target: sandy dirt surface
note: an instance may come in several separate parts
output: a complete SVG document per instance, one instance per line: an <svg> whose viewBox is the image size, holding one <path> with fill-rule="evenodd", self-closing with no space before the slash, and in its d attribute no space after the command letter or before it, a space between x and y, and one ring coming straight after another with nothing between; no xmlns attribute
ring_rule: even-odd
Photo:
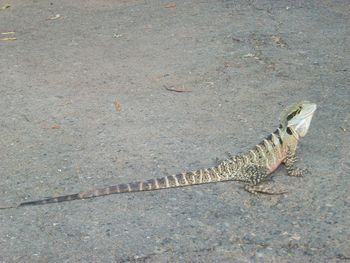
<svg viewBox="0 0 350 263"><path fill-rule="evenodd" d="M231 182L152 192L108 196L96 199L0 211L0 262L346 262L350 260L350 77L350 6L348 1L228 1L82 1L0 0L0 34L0 48L0 206L10 205L25 201L166 175L213 165L216 157L225 159L225 152L237 153L249 149L277 127L279 113L286 105L306 99L319 104L308 135L301 141L299 150L300 166L309 168L310 174L302 178L290 178L282 167L275 174L274 181L288 189L289 193L281 196L252 195L243 190L241 183Z"/></svg>

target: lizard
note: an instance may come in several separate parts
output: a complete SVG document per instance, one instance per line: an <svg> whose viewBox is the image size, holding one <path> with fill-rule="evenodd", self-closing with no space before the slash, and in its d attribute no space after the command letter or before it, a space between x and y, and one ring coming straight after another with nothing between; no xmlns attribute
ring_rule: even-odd
<svg viewBox="0 0 350 263"><path fill-rule="evenodd" d="M245 183L244 189L253 194L261 193L270 194L282 194L286 192L277 192L267 188L264 182L268 180L273 172L282 164L285 166L288 175L298 177L303 175L305 169L298 168L295 164L296 160L296 151L299 140L307 134L312 118L317 107L316 104L306 101L300 101L288 107L281 112L279 120L279 127L272 133L263 139L259 144L247 151L233 156L231 155L223 161L218 162L215 166L158 178L154 178L149 180L114 185L89 191L32 201L23 202L16 206L5 208L12 208L33 205L41 205L51 203L57 203L67 201L87 199L97 197L114 194L156 190L225 181L240 181Z"/></svg>

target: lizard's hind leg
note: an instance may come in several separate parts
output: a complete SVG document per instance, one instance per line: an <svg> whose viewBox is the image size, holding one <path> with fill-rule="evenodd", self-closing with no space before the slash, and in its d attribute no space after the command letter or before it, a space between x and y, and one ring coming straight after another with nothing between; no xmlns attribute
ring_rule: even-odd
<svg viewBox="0 0 350 263"><path fill-rule="evenodd" d="M247 191L253 194L261 193L265 194L276 195L287 193L287 191L283 189L279 189L277 188L275 183L266 181L268 177L268 173L266 169L266 168L259 166L254 165L250 165L243 171L247 176L247 180L249 183L243 188Z"/></svg>
<svg viewBox="0 0 350 263"><path fill-rule="evenodd" d="M287 193L288 192L284 189L283 188L279 189L276 185L277 184L269 182L265 182L257 185L247 185L243 188L250 193L255 194L259 193L271 195L279 195Z"/></svg>

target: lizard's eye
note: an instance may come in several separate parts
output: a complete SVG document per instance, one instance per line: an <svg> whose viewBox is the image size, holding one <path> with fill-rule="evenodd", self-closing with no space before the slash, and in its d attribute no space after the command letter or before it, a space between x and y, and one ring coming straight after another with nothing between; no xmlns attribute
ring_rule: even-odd
<svg viewBox="0 0 350 263"><path fill-rule="evenodd" d="M299 112L300 114L301 108L302 107L298 107L298 108L287 116L287 121L291 120L291 119L297 115Z"/></svg>
<svg viewBox="0 0 350 263"><path fill-rule="evenodd" d="M296 109L295 111L294 111L287 116L287 121L291 120L298 112Z"/></svg>

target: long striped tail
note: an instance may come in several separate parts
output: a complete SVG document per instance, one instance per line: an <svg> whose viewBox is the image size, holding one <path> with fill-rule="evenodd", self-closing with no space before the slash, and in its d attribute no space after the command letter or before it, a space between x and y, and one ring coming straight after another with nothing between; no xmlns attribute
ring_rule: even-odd
<svg viewBox="0 0 350 263"><path fill-rule="evenodd" d="M203 169L191 172L168 176L156 179L151 179L149 180L111 186L90 191L56 197L51 197L44 199L20 203L17 207L33 205L39 205L69 201L86 199L108 195L114 194L156 190L200 184L223 181L230 180L228 171L224 168L227 168L227 164L223 163L219 165L219 166L207 169Z"/></svg>

